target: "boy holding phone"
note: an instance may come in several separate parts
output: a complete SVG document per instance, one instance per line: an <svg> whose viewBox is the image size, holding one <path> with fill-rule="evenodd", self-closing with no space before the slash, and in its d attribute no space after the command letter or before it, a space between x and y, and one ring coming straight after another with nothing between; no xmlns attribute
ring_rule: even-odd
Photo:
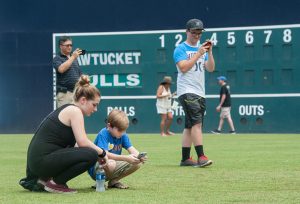
<svg viewBox="0 0 300 204"><path fill-rule="evenodd" d="M107 155L109 160L104 168L106 176L106 181L108 181L108 188L126 189L129 187L120 182L121 179L131 174L140 168L143 163L147 160L146 153L144 152L140 154L138 150L132 145L126 131L129 125L129 121L127 116L125 112L115 109L109 113L107 120L107 127L103 128L98 134L94 142L98 146L102 148L107 151ZM99 168L99 164L98 161L95 165L88 170L89 175L95 180L95 173L97 168ZM129 154L127 155L122 155L122 148L126 149Z"/></svg>
<svg viewBox="0 0 300 204"><path fill-rule="evenodd" d="M215 63L212 50L212 42L209 40L202 44L199 43L204 31L203 22L198 19L190 19L186 24L186 40L180 44L175 48L173 56L177 69L177 93L178 99L185 113L185 122L182 140L182 158L179 165L182 166L205 167L210 165L214 162L208 158L204 153L202 128L206 106L205 83L205 71L212 72L215 70ZM192 145L193 145L197 154L197 161L191 159L190 154Z"/></svg>

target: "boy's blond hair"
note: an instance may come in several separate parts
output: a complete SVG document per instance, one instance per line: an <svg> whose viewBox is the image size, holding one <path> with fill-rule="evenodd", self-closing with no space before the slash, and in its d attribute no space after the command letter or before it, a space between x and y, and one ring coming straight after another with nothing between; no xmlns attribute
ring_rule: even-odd
<svg viewBox="0 0 300 204"><path fill-rule="evenodd" d="M117 109L115 109L111 111L108 116L107 123L109 123L112 128L114 127L118 128L119 131L124 131L128 128L129 124L129 120L125 112L122 111Z"/></svg>

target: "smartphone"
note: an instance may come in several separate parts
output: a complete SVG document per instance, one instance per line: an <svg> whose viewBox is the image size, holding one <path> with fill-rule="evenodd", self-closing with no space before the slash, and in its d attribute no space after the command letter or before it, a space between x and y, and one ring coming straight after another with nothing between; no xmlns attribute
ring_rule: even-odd
<svg viewBox="0 0 300 204"><path fill-rule="evenodd" d="M147 154L147 152L140 152L137 158L140 159L146 156Z"/></svg>
<svg viewBox="0 0 300 204"><path fill-rule="evenodd" d="M206 41L204 44L204 46L209 46L209 47L213 44L209 41Z"/></svg>
<svg viewBox="0 0 300 204"><path fill-rule="evenodd" d="M82 51L80 55L85 55L86 54L86 50L82 49L81 51Z"/></svg>

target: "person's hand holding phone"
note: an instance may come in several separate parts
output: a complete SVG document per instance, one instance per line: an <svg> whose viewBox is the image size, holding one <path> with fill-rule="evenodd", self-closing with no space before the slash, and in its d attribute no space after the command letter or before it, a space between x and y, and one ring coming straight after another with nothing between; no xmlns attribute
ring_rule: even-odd
<svg viewBox="0 0 300 204"><path fill-rule="evenodd" d="M131 164L136 164L140 163L140 159L139 159L135 156L131 154L129 155L127 155L127 157L126 161Z"/></svg>
<svg viewBox="0 0 300 204"><path fill-rule="evenodd" d="M148 157L147 156L147 152L140 152L137 158L142 162L145 163L143 162L147 161Z"/></svg>
<svg viewBox="0 0 300 204"><path fill-rule="evenodd" d="M82 49L80 55L85 55L86 54L86 50Z"/></svg>
<svg viewBox="0 0 300 204"><path fill-rule="evenodd" d="M201 45L207 49L207 51L211 51L212 49L212 41L208 39Z"/></svg>
<svg viewBox="0 0 300 204"><path fill-rule="evenodd" d="M210 47L212 44L212 42L208 40L209 41L204 42L203 46L208 47Z"/></svg>
<svg viewBox="0 0 300 204"><path fill-rule="evenodd" d="M72 56L74 56L75 58L79 58L77 57L81 54L81 50L78 48L74 50L72 54Z"/></svg>

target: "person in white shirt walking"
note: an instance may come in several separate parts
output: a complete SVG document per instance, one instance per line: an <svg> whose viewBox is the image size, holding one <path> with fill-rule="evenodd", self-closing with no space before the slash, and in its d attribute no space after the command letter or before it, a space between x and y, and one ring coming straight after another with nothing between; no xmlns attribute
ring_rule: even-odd
<svg viewBox="0 0 300 204"><path fill-rule="evenodd" d="M171 91L170 87L172 82L172 78L169 76L165 76L163 80L160 84L157 90L157 95L156 93L157 100L156 105L157 109L157 113L161 115L160 130L161 137L162 136L174 135L174 133L170 131L170 127L172 123L173 117L172 111L171 108L172 104L171 103L173 95L176 93L172 94Z"/></svg>

